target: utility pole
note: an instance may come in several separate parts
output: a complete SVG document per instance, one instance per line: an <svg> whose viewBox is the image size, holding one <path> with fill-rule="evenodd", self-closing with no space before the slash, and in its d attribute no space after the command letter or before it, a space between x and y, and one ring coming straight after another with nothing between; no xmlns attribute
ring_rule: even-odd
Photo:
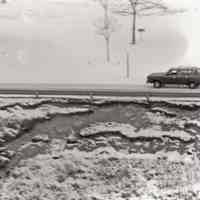
<svg viewBox="0 0 200 200"><path fill-rule="evenodd" d="M129 79L130 77L130 55L128 51L126 54L126 78Z"/></svg>

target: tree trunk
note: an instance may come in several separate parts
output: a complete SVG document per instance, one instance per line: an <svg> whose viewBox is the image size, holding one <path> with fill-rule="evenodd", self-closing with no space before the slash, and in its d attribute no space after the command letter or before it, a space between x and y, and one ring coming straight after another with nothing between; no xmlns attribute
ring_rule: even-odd
<svg viewBox="0 0 200 200"><path fill-rule="evenodd" d="M134 7L133 9L133 17L132 21L133 19L132 24L132 45L135 45L136 43L136 11Z"/></svg>
<svg viewBox="0 0 200 200"><path fill-rule="evenodd" d="M110 62L110 38L106 38L106 58L107 62Z"/></svg>
<svg viewBox="0 0 200 200"><path fill-rule="evenodd" d="M106 41L106 58L107 62L110 62L110 43L109 28L110 28L109 25L110 27L109 21L108 6L108 0L107 0L104 7L104 28L106 32L106 35L104 36Z"/></svg>

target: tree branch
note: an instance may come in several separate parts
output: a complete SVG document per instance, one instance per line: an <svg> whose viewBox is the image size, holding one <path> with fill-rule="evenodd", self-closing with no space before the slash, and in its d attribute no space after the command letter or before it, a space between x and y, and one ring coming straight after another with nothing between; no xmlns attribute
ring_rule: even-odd
<svg viewBox="0 0 200 200"><path fill-rule="evenodd" d="M186 9L172 9L161 0L127 0L127 3L120 3L116 4L114 8L112 9L114 13L125 16L128 15L133 15L135 11L136 13L136 15L140 16L161 15L174 14L178 13L182 13L186 11Z"/></svg>

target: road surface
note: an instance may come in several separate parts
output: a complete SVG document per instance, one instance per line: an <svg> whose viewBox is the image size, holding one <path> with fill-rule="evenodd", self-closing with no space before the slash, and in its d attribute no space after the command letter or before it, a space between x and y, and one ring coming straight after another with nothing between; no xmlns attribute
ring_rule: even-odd
<svg viewBox="0 0 200 200"><path fill-rule="evenodd" d="M83 95L106 96L130 96L135 97L144 96L148 95L154 97L200 97L200 88L194 89L189 89L185 87L168 87L156 89L149 85L142 85L120 84L0 84L0 94L2 95L6 94L13 95L32 95L36 94L41 95Z"/></svg>

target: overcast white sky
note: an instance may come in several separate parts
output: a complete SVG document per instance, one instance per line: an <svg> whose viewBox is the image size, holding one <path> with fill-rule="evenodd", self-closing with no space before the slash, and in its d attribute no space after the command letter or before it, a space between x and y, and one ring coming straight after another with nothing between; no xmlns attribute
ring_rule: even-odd
<svg viewBox="0 0 200 200"><path fill-rule="evenodd" d="M109 67L104 61L104 42L102 38L96 35L93 24L96 19L102 15L101 8L90 0L8 0L8 3L0 5L0 21L1 25L0 34L0 82L43 82L56 83L79 82L84 81L91 82L95 82L96 78L103 81L107 74L107 79L119 80L118 78L123 79L124 54L127 50L130 39L130 27L131 23L130 18L124 17L117 17L120 24L120 30L112 37L112 63ZM172 16L143 18L138 19L138 27L145 27L146 31L143 37L145 41L140 41L139 46L131 53L136 59L131 59L136 83L143 83L146 75L153 71L165 70L173 65L186 64L200 65L200 41L199 37L200 33L200 0L165 0L174 7L180 7L190 9L187 13Z"/></svg>

